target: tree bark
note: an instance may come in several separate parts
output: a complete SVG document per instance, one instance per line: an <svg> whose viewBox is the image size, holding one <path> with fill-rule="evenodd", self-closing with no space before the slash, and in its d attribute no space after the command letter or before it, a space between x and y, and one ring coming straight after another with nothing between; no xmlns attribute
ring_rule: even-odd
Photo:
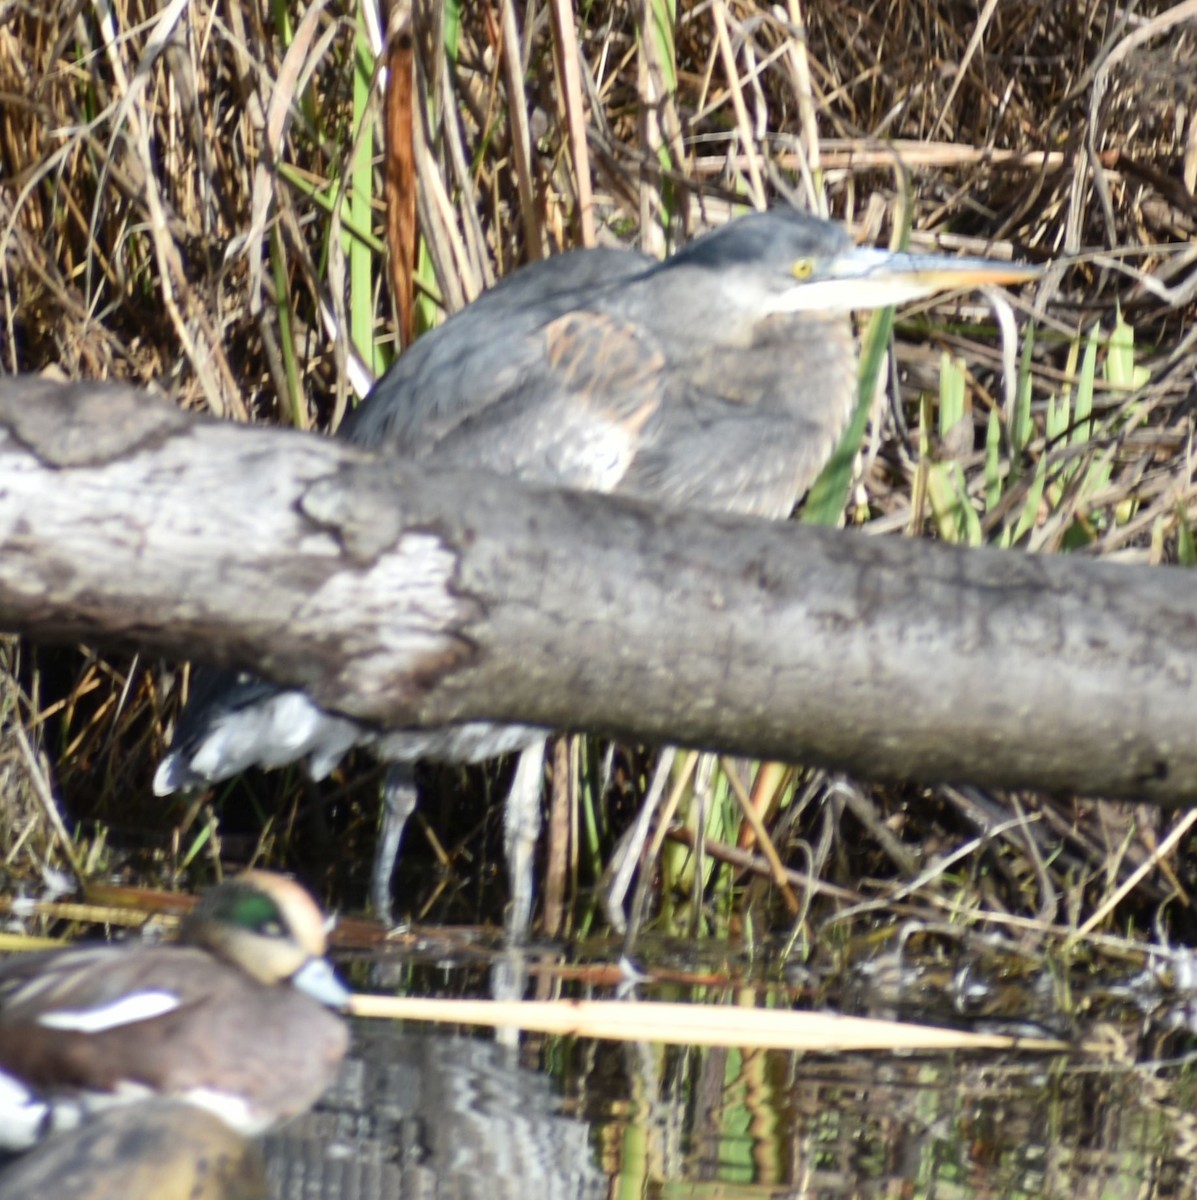
<svg viewBox="0 0 1197 1200"><path fill-rule="evenodd" d="M1052 789L1180 804L1197 794L1197 588L1187 572L935 545L707 514L671 513L626 499L535 489L485 474L425 472L317 436L196 419L128 387L0 379L0 625L39 638L84 638L242 666L306 689L325 707L389 726L431 726L468 719L495 719L691 745L844 769L858 776Z"/></svg>

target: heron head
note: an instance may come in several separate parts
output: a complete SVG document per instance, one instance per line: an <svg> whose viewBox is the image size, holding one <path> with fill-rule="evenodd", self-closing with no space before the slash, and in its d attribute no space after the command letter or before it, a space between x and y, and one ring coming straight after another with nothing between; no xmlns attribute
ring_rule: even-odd
<svg viewBox="0 0 1197 1200"><path fill-rule="evenodd" d="M730 307L764 316L779 313L832 313L870 309L908 302L943 292L995 284L1024 282L1038 277L1040 268L991 259L909 254L855 246L842 226L793 209L779 208L742 217L693 241L666 263L674 270L705 273L709 287Z"/></svg>

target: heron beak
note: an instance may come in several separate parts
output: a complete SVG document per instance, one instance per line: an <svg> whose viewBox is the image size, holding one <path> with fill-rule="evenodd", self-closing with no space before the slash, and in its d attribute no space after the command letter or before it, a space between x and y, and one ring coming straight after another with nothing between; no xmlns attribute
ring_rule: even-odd
<svg viewBox="0 0 1197 1200"><path fill-rule="evenodd" d="M1043 270L1037 266L980 258L954 258L937 255L919 255L862 248L850 253L843 262L847 277L855 278L867 292L874 287L883 290L892 286L904 289L915 297L933 295L943 291L974 288L994 284L1015 284L1039 278Z"/></svg>
<svg viewBox="0 0 1197 1200"><path fill-rule="evenodd" d="M1024 283L1038 278L1043 270L1037 266L980 258L957 258L884 251L869 247L856 247L822 265L816 274L791 289L782 299L783 311L825 311L874 309L925 298L945 291L968 290L987 285Z"/></svg>

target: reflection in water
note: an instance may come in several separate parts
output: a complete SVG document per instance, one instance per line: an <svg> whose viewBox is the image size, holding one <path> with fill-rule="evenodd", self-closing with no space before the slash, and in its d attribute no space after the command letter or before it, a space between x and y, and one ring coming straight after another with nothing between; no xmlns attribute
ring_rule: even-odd
<svg viewBox="0 0 1197 1200"><path fill-rule="evenodd" d="M540 1061L553 1079L520 1066L492 1043L358 1023L356 1055L321 1109L266 1142L271 1196L277 1198L476 1197L480 1200L684 1196L755 1197L1103 1197L1197 1193L1197 1126L1188 1079L1159 1081L1134 1068L1113 1068L1095 1061L896 1055L815 1057L776 1052L673 1048L527 1038L521 1058Z"/></svg>
<svg viewBox="0 0 1197 1200"><path fill-rule="evenodd" d="M383 1023L357 1023L351 1056L338 1083L316 1111L267 1139L265 1151L271 1196L312 1200L408 1196L528 1200L606 1200L609 1180L596 1168L587 1124L561 1114L561 1102L548 1078L516 1066L511 1055L491 1042L398 1031Z"/></svg>
<svg viewBox="0 0 1197 1200"><path fill-rule="evenodd" d="M610 1046L602 1048L590 1066L608 1096L591 1091L585 1107L600 1146L600 1164L620 1176L619 1194L659 1196L846 1197L1103 1197L1197 1194L1197 1163L1189 1149L1197 1132L1186 1084L1181 1096L1175 1083L1151 1085L1138 1070L1079 1067L1077 1062L956 1057L841 1056L827 1060L777 1052L645 1050Z"/></svg>

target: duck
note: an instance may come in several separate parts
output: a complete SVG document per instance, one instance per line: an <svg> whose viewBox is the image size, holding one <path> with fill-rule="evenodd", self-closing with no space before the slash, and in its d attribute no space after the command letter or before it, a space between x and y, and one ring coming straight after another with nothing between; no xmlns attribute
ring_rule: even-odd
<svg viewBox="0 0 1197 1200"><path fill-rule="evenodd" d="M327 922L313 898L299 883L270 871L251 870L212 887L182 922L174 943L84 945L18 956L0 964L0 1149L26 1150L54 1132L75 1127L105 1108L158 1098L181 1102L211 1112L241 1136L254 1137L308 1110L333 1081L348 1048L350 1032L342 1016L350 995L325 957Z"/></svg>
<svg viewBox="0 0 1197 1200"><path fill-rule="evenodd" d="M6 1200L180 1200L266 1200L269 1193L259 1145L235 1132L219 1118L180 1101L148 1100L104 1110L78 1128L57 1132L29 1152L21 1155L0 1171L0 1195Z"/></svg>

